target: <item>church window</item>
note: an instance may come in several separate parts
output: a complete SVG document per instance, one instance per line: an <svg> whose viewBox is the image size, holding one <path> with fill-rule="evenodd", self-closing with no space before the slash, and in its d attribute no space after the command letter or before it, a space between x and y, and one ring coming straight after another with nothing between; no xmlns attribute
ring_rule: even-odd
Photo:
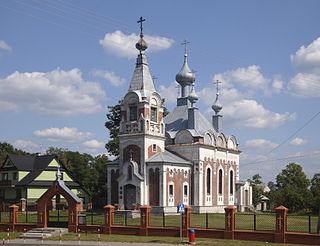
<svg viewBox="0 0 320 246"><path fill-rule="evenodd" d="M133 121L137 120L137 106L136 105L132 105L131 107L130 105L130 121Z"/></svg>
<svg viewBox="0 0 320 246"><path fill-rule="evenodd" d="M132 180L132 168L130 164L128 167L128 171L127 176L128 174L128 180Z"/></svg>
<svg viewBox="0 0 320 246"><path fill-rule="evenodd" d="M187 178L188 174L188 172L186 170L184 173L184 178Z"/></svg>
<svg viewBox="0 0 320 246"><path fill-rule="evenodd" d="M233 172L231 169L230 174L230 193L232 196L233 192Z"/></svg>
<svg viewBox="0 0 320 246"><path fill-rule="evenodd" d="M153 144L152 146L152 150L153 152L157 152L157 148L156 144Z"/></svg>
<svg viewBox="0 0 320 246"><path fill-rule="evenodd" d="M219 172L219 188L218 186L219 190L219 194L222 195L222 177L223 179L222 169L220 169Z"/></svg>
<svg viewBox="0 0 320 246"><path fill-rule="evenodd" d="M188 185L184 185L184 196L188 196Z"/></svg>
<svg viewBox="0 0 320 246"><path fill-rule="evenodd" d="M173 184L170 184L169 187L169 196L173 196L174 192L173 188Z"/></svg>
<svg viewBox="0 0 320 246"><path fill-rule="evenodd" d="M209 167L207 170L207 178L206 182L207 180L206 184L207 188L206 186L207 190L207 195L210 195L211 193L211 170Z"/></svg>
<svg viewBox="0 0 320 246"><path fill-rule="evenodd" d="M169 176L172 177L173 177L173 170L170 170L169 172Z"/></svg>
<svg viewBox="0 0 320 246"><path fill-rule="evenodd" d="M157 108L153 107L151 107L151 121L156 122L157 122Z"/></svg>

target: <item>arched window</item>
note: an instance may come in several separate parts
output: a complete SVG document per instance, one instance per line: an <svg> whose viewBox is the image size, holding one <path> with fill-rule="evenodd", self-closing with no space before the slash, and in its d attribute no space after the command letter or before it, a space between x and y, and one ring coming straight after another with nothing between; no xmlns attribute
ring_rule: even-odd
<svg viewBox="0 0 320 246"><path fill-rule="evenodd" d="M222 170L221 168L219 171L219 194L222 195L222 185L223 179L222 181L223 177Z"/></svg>
<svg viewBox="0 0 320 246"><path fill-rule="evenodd" d="M130 114L129 119L131 120L129 121L133 121L137 120L137 106L134 104L133 104L129 106Z"/></svg>
<svg viewBox="0 0 320 246"><path fill-rule="evenodd" d="M207 181L206 179L207 183L206 182L207 185L207 195L210 195L211 193L211 170L209 167L207 170Z"/></svg>
<svg viewBox="0 0 320 246"><path fill-rule="evenodd" d="M231 169L230 174L230 194L233 195L233 172Z"/></svg>
<svg viewBox="0 0 320 246"><path fill-rule="evenodd" d="M132 180L132 166L130 165L128 165L127 176L128 174L128 180Z"/></svg>

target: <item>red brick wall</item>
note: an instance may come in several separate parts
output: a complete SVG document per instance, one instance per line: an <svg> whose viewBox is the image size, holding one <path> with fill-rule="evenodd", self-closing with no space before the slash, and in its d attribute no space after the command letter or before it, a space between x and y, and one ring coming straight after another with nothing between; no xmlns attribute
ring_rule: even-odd
<svg viewBox="0 0 320 246"><path fill-rule="evenodd" d="M158 152L162 152L162 149L158 146L156 146L157 152L153 152L153 145L150 145L148 148L148 158L149 158Z"/></svg>
<svg viewBox="0 0 320 246"><path fill-rule="evenodd" d="M150 116L149 113L149 109L147 108L140 108L138 111L138 116L139 118L142 113L145 118L147 114Z"/></svg>
<svg viewBox="0 0 320 246"><path fill-rule="evenodd" d="M152 206L159 206L159 195L160 191L159 186L159 168L154 169L150 168L149 171L149 205Z"/></svg>

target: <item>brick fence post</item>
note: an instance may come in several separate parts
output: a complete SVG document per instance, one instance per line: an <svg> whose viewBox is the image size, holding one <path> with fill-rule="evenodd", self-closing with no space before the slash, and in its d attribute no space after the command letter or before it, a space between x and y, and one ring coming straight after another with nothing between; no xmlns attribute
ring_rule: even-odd
<svg viewBox="0 0 320 246"><path fill-rule="evenodd" d="M285 243L285 234L287 230L287 214L288 210L287 208L283 206L280 206L275 209L276 213L276 230L274 236L275 243Z"/></svg>
<svg viewBox="0 0 320 246"><path fill-rule="evenodd" d="M188 237L188 230L190 229L191 225L191 207L185 205L185 211L182 216L183 216L182 221L182 227L183 237Z"/></svg>
<svg viewBox="0 0 320 246"><path fill-rule="evenodd" d="M235 217L236 207L232 206L228 206L224 208L225 212L225 223L224 238L227 239L234 239L235 221Z"/></svg>
<svg viewBox="0 0 320 246"><path fill-rule="evenodd" d="M106 205L105 207L104 205L105 215L105 233L110 235L112 231L111 232L111 228L114 222L114 206L110 205Z"/></svg>
<svg viewBox="0 0 320 246"><path fill-rule="evenodd" d="M11 231L15 231L15 224L18 223L18 212L19 206L15 205L12 205L9 207L10 211L10 217L9 221L11 229Z"/></svg>
<svg viewBox="0 0 320 246"><path fill-rule="evenodd" d="M150 225L150 219L151 207L146 205L140 207L140 231L139 235L144 236L148 236L148 228Z"/></svg>

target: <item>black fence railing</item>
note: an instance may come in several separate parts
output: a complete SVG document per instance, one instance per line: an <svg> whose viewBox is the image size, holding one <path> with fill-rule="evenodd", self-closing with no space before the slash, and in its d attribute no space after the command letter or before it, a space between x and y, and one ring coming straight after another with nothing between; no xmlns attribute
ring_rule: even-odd
<svg viewBox="0 0 320 246"><path fill-rule="evenodd" d="M273 213L265 213L261 214L251 213L236 213L235 218L235 228L239 230L249 230L270 231L275 231L275 214Z"/></svg>
<svg viewBox="0 0 320 246"><path fill-rule="evenodd" d="M318 216L306 215L289 215L291 214L287 215L287 231L289 232L293 232L312 233L317 233Z"/></svg>

